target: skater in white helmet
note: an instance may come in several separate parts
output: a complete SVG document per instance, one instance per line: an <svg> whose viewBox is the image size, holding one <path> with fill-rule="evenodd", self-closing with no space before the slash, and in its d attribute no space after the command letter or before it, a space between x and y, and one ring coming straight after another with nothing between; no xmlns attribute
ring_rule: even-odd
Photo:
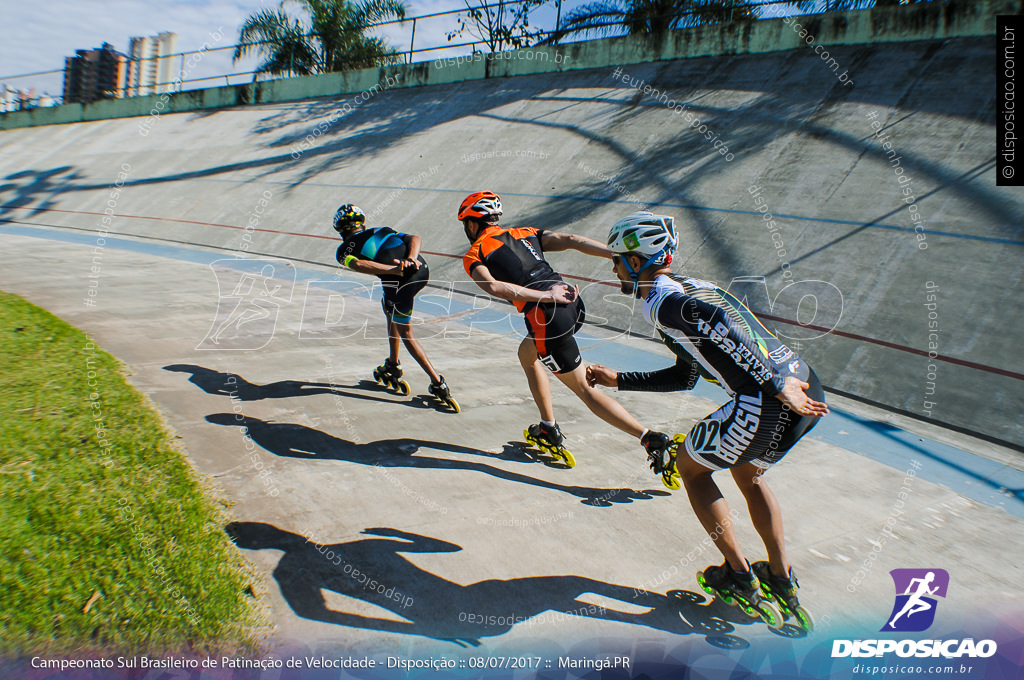
<svg viewBox="0 0 1024 680"><path fill-rule="evenodd" d="M743 303L711 282L673 275L670 266L677 243L673 217L637 211L616 223L609 232L608 247L615 253L612 266L624 292L643 300L643 315L677 356L677 364L655 372L618 372L597 364L588 368L588 383L626 390L671 391L692 389L702 376L727 391L730 401L694 425L684 438L680 437L660 455L650 456L651 469L661 475L667 486L678 488L680 477L696 515L726 560L697 574L701 586L773 626L783 624L771 599L775 599L785 618L795 616L800 626L809 631L814 624L797 598L797 581L786 556L780 505L762 476L769 467L780 460L828 411L820 381L805 361L768 331ZM750 517L767 550L769 560L749 563L736 538L728 505L711 474L727 468L746 500Z"/></svg>

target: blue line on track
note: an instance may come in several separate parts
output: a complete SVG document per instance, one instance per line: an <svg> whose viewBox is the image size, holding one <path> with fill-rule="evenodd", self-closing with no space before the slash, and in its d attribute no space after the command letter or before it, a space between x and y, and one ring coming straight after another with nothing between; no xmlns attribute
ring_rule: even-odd
<svg viewBox="0 0 1024 680"><path fill-rule="evenodd" d="M856 414L833 408L832 413L816 426L809 437L867 457L905 473L914 461L920 462L917 477L946 487L963 496L990 507L1001 508L1013 516L1024 519L1024 472L961 449L908 432L888 423L874 421ZM620 344L580 333L577 338L587 360L623 370L654 370L671 364L670 358L632 346L627 350ZM104 247L206 265L219 260L229 259L234 253L220 253L162 244L107 237ZM492 332L526 334L520 316L486 307L460 318L457 323L479 327L488 324ZM93 246L96 242L96 235L10 225L0 227L0 234L6 233ZM691 393L721 404L728 396L718 387L702 381ZM329 288L324 272L296 266L297 281L323 281ZM473 309L473 301L438 296L447 301L450 315ZM335 275L333 281L343 284L359 284L364 293L368 290L365 280ZM374 286L369 297L379 299L379 286ZM798 450L788 458L795 463L800 455ZM683 398L682 395L663 395L659 398ZM679 423L680 428L686 428L689 423Z"/></svg>

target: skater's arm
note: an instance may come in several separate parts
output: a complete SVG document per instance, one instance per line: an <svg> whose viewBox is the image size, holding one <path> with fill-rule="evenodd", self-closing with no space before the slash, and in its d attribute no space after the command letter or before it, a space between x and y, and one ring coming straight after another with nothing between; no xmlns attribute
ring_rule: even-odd
<svg viewBox="0 0 1024 680"><path fill-rule="evenodd" d="M544 231L541 238L541 245L545 251L555 252L567 250L574 250L589 255L611 259L612 251L604 244L594 239L577 234L549 231Z"/></svg>
<svg viewBox="0 0 1024 680"><path fill-rule="evenodd" d="M676 357L676 364L657 371L647 372L623 372L615 373L615 380L611 383L600 380L597 370L594 376L596 382L591 382L591 372L589 368L587 376L591 386L598 384L617 387L621 391L643 391L656 392L685 391L693 389L701 377L708 379L713 378L705 372L695 358L686 351L681 344L659 329L659 333L663 341Z"/></svg>
<svg viewBox="0 0 1024 680"><path fill-rule="evenodd" d="M682 391L693 389L701 374L692 365L680 360L675 365L651 372L616 372L598 364L587 367L587 381L592 386L599 384L610 387L616 387L621 391L638 391L659 392Z"/></svg>
<svg viewBox="0 0 1024 680"><path fill-rule="evenodd" d="M420 253L421 243L421 236L406 234L403 237L407 246L407 251L406 258L402 263L406 268L411 267L415 270L418 270L419 266L418 258Z"/></svg>
<svg viewBox="0 0 1024 680"><path fill-rule="evenodd" d="M545 291L540 291L509 283L496 280L489 272L485 265L479 265L473 268L471 275L480 288L492 296L509 301L567 304L575 300L578 294L578 290L563 283Z"/></svg>
<svg viewBox="0 0 1024 680"><path fill-rule="evenodd" d="M700 374L692 365L681 362L657 371L645 372L638 371L628 372L618 372L618 390L625 391L669 392L691 390L699 380Z"/></svg>
<svg viewBox="0 0 1024 680"><path fill-rule="evenodd" d="M373 275L391 275L400 276L402 273L402 267L400 262L392 265L388 265L369 260L360 260L351 255L344 264L349 268L356 272Z"/></svg>

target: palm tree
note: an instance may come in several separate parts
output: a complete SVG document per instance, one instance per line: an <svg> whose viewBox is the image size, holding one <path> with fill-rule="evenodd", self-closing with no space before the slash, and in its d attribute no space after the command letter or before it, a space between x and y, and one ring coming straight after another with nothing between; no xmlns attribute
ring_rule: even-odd
<svg viewBox="0 0 1024 680"><path fill-rule="evenodd" d="M591 33L601 35L626 33L630 35L645 34L660 36L672 29L752 18L756 16L757 7L734 0L599 0L579 7L567 16L561 28L543 43L555 43L565 35Z"/></svg>
<svg viewBox="0 0 1024 680"><path fill-rule="evenodd" d="M803 11L809 11L815 9L820 9L826 11L844 11L864 9L869 9L875 7L891 7L906 4L920 4L934 0L804 0L796 3L797 7Z"/></svg>
<svg viewBox="0 0 1024 680"><path fill-rule="evenodd" d="M365 35L369 24L405 17L407 7L404 0L290 0L303 8L309 19L308 24L288 14L284 9L285 1L278 10L264 9L249 16L241 28L233 57L234 63L253 51L264 60L256 69L254 79L263 73L274 75L305 75L371 67L396 62L399 54L381 38Z"/></svg>

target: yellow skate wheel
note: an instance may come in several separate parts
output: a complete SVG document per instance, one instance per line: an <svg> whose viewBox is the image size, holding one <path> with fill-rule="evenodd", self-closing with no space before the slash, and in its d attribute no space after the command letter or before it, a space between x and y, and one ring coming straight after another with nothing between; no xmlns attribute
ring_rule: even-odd
<svg viewBox="0 0 1024 680"><path fill-rule="evenodd" d="M446 401L450 408L452 408L455 413L460 413L461 409L459 404L454 398L450 398Z"/></svg>
<svg viewBox="0 0 1024 680"><path fill-rule="evenodd" d="M411 388L407 381L399 380L395 385L397 390L404 396L408 396L411 392Z"/></svg>
<svg viewBox="0 0 1024 680"><path fill-rule="evenodd" d="M576 466L576 462L572 454L566 448L562 448L552 453L557 457L562 459L568 468L572 468Z"/></svg>
<svg viewBox="0 0 1024 680"><path fill-rule="evenodd" d="M681 479L678 474L671 473L667 474L662 472L662 480L664 485L669 489L673 491L678 491L681 487Z"/></svg>

